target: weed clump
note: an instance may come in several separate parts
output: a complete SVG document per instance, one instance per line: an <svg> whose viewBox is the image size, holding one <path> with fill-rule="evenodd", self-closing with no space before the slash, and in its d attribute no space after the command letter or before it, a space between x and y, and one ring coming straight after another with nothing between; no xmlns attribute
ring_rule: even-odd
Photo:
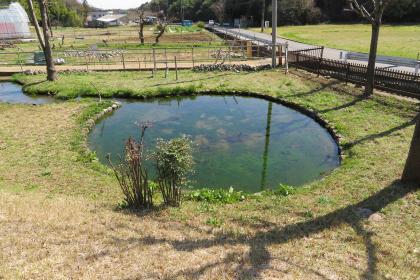
<svg viewBox="0 0 420 280"><path fill-rule="evenodd" d="M220 189L201 189L192 191L187 194L186 197L187 200L202 202L213 203L230 204L242 201L246 199L247 194L241 191L235 191L232 187L228 190Z"/></svg>

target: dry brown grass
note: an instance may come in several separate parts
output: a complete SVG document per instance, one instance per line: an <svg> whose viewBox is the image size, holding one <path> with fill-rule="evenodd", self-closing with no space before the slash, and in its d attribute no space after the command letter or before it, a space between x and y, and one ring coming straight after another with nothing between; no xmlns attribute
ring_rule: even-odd
<svg viewBox="0 0 420 280"><path fill-rule="evenodd" d="M306 82L297 76L282 77L278 72L265 72L227 78L217 83L224 83L226 88L248 88L260 93L264 83L276 78L278 83L267 88L267 92L323 112L324 116L334 123L344 138L346 159L342 167L320 181L306 187L296 195L285 198L267 196L229 205L210 205L203 203L185 202L180 209L162 209L156 212L133 214L113 209L121 197L115 181L112 176L95 165L78 161L78 153L72 149L72 142L79 129L76 119L92 102L69 102L44 106L0 105L0 278L9 279L416 279L419 274L419 192L397 182L405 159L413 129L410 123L418 108L405 100L396 100L389 96L354 102L354 95L330 90L330 80L323 85ZM363 219L354 212L359 207L369 208L381 214L382 220L377 222ZM291 96L289 91L275 91L285 87L284 80L290 88L296 84L297 92ZM220 226L210 226L209 219L217 220Z"/></svg>

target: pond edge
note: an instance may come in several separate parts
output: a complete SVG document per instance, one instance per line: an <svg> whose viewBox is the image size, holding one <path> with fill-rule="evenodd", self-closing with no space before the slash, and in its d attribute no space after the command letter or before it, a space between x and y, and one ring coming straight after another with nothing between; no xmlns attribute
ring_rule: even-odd
<svg viewBox="0 0 420 280"><path fill-rule="evenodd" d="M282 99L281 98L254 92L234 91L213 91L201 91L192 93L180 94L162 93L164 94L156 94L148 96L135 96L128 98L120 98L123 99L142 100L159 98L178 97L211 96L221 96L228 95L233 96L252 97L261 99L285 106L301 113L309 117L319 124L322 127L327 130L336 144L338 149L339 165L341 166L344 159L343 150L341 143L343 136L338 131L332 123L322 116L316 111L293 102ZM117 101L113 101L112 105L102 110L101 112L94 115L87 120L82 126L83 148L92 153L88 146L88 135L99 120L119 109L123 104Z"/></svg>

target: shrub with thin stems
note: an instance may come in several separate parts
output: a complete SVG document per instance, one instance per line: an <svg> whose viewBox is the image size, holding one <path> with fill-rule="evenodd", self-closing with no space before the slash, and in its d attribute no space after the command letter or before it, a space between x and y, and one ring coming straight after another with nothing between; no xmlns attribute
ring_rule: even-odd
<svg viewBox="0 0 420 280"><path fill-rule="evenodd" d="M148 178L148 173L145 165L147 160L144 149L144 138L145 132L149 125L143 125L141 128L141 133L140 142L138 142L134 139L130 137L125 146L125 155L124 159L119 156L120 163L116 165L113 164L109 154L108 154L107 158L125 197L125 201L128 207L134 209L149 209L153 207L153 190Z"/></svg>

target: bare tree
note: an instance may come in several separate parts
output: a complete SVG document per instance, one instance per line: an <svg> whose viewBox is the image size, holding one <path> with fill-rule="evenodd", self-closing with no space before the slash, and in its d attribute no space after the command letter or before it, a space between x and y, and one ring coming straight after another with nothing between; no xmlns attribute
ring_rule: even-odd
<svg viewBox="0 0 420 280"><path fill-rule="evenodd" d="M87 0L83 0L82 3L82 8L83 22L84 26L87 22L87 20L90 8Z"/></svg>
<svg viewBox="0 0 420 280"><path fill-rule="evenodd" d="M388 1L386 0L349 0L351 9L370 22L372 27L371 43L370 48L368 65L367 74L367 79L365 87L365 96L369 96L373 94L374 87L375 83L375 69L379 37L380 29L382 22L382 16L386 5Z"/></svg>
<svg viewBox="0 0 420 280"><path fill-rule="evenodd" d="M159 40L166 30L167 26L170 24L171 20L166 17L163 11L160 11L158 14L157 19L157 23L156 28L158 32L155 39L155 44L159 44Z"/></svg>
<svg viewBox="0 0 420 280"><path fill-rule="evenodd" d="M142 45L144 45L145 41L144 34L144 29L145 21L144 10L141 8L139 8L138 11L139 30L139 38Z"/></svg>
<svg viewBox="0 0 420 280"><path fill-rule="evenodd" d="M261 32L264 32L265 26L265 16L266 4L266 0L261 0L262 7L261 8Z"/></svg>
<svg viewBox="0 0 420 280"><path fill-rule="evenodd" d="M225 11L225 1L223 0L218 0L212 4L210 8L216 16L218 20L221 24L223 24Z"/></svg>
<svg viewBox="0 0 420 280"><path fill-rule="evenodd" d="M417 118L417 122L415 130L412 141L411 146L402 177L402 181L407 182L411 182L415 183L420 184L420 114Z"/></svg>
<svg viewBox="0 0 420 280"><path fill-rule="evenodd" d="M32 0L28 0L28 5L30 12L30 17L33 25L34 25L40 45L43 51L45 57L47 72L47 80L52 81L56 80L57 76L53 58L51 46L50 41L50 34L48 21L48 17L47 0L37 0L39 7L41 16L42 26L42 34L36 17Z"/></svg>

